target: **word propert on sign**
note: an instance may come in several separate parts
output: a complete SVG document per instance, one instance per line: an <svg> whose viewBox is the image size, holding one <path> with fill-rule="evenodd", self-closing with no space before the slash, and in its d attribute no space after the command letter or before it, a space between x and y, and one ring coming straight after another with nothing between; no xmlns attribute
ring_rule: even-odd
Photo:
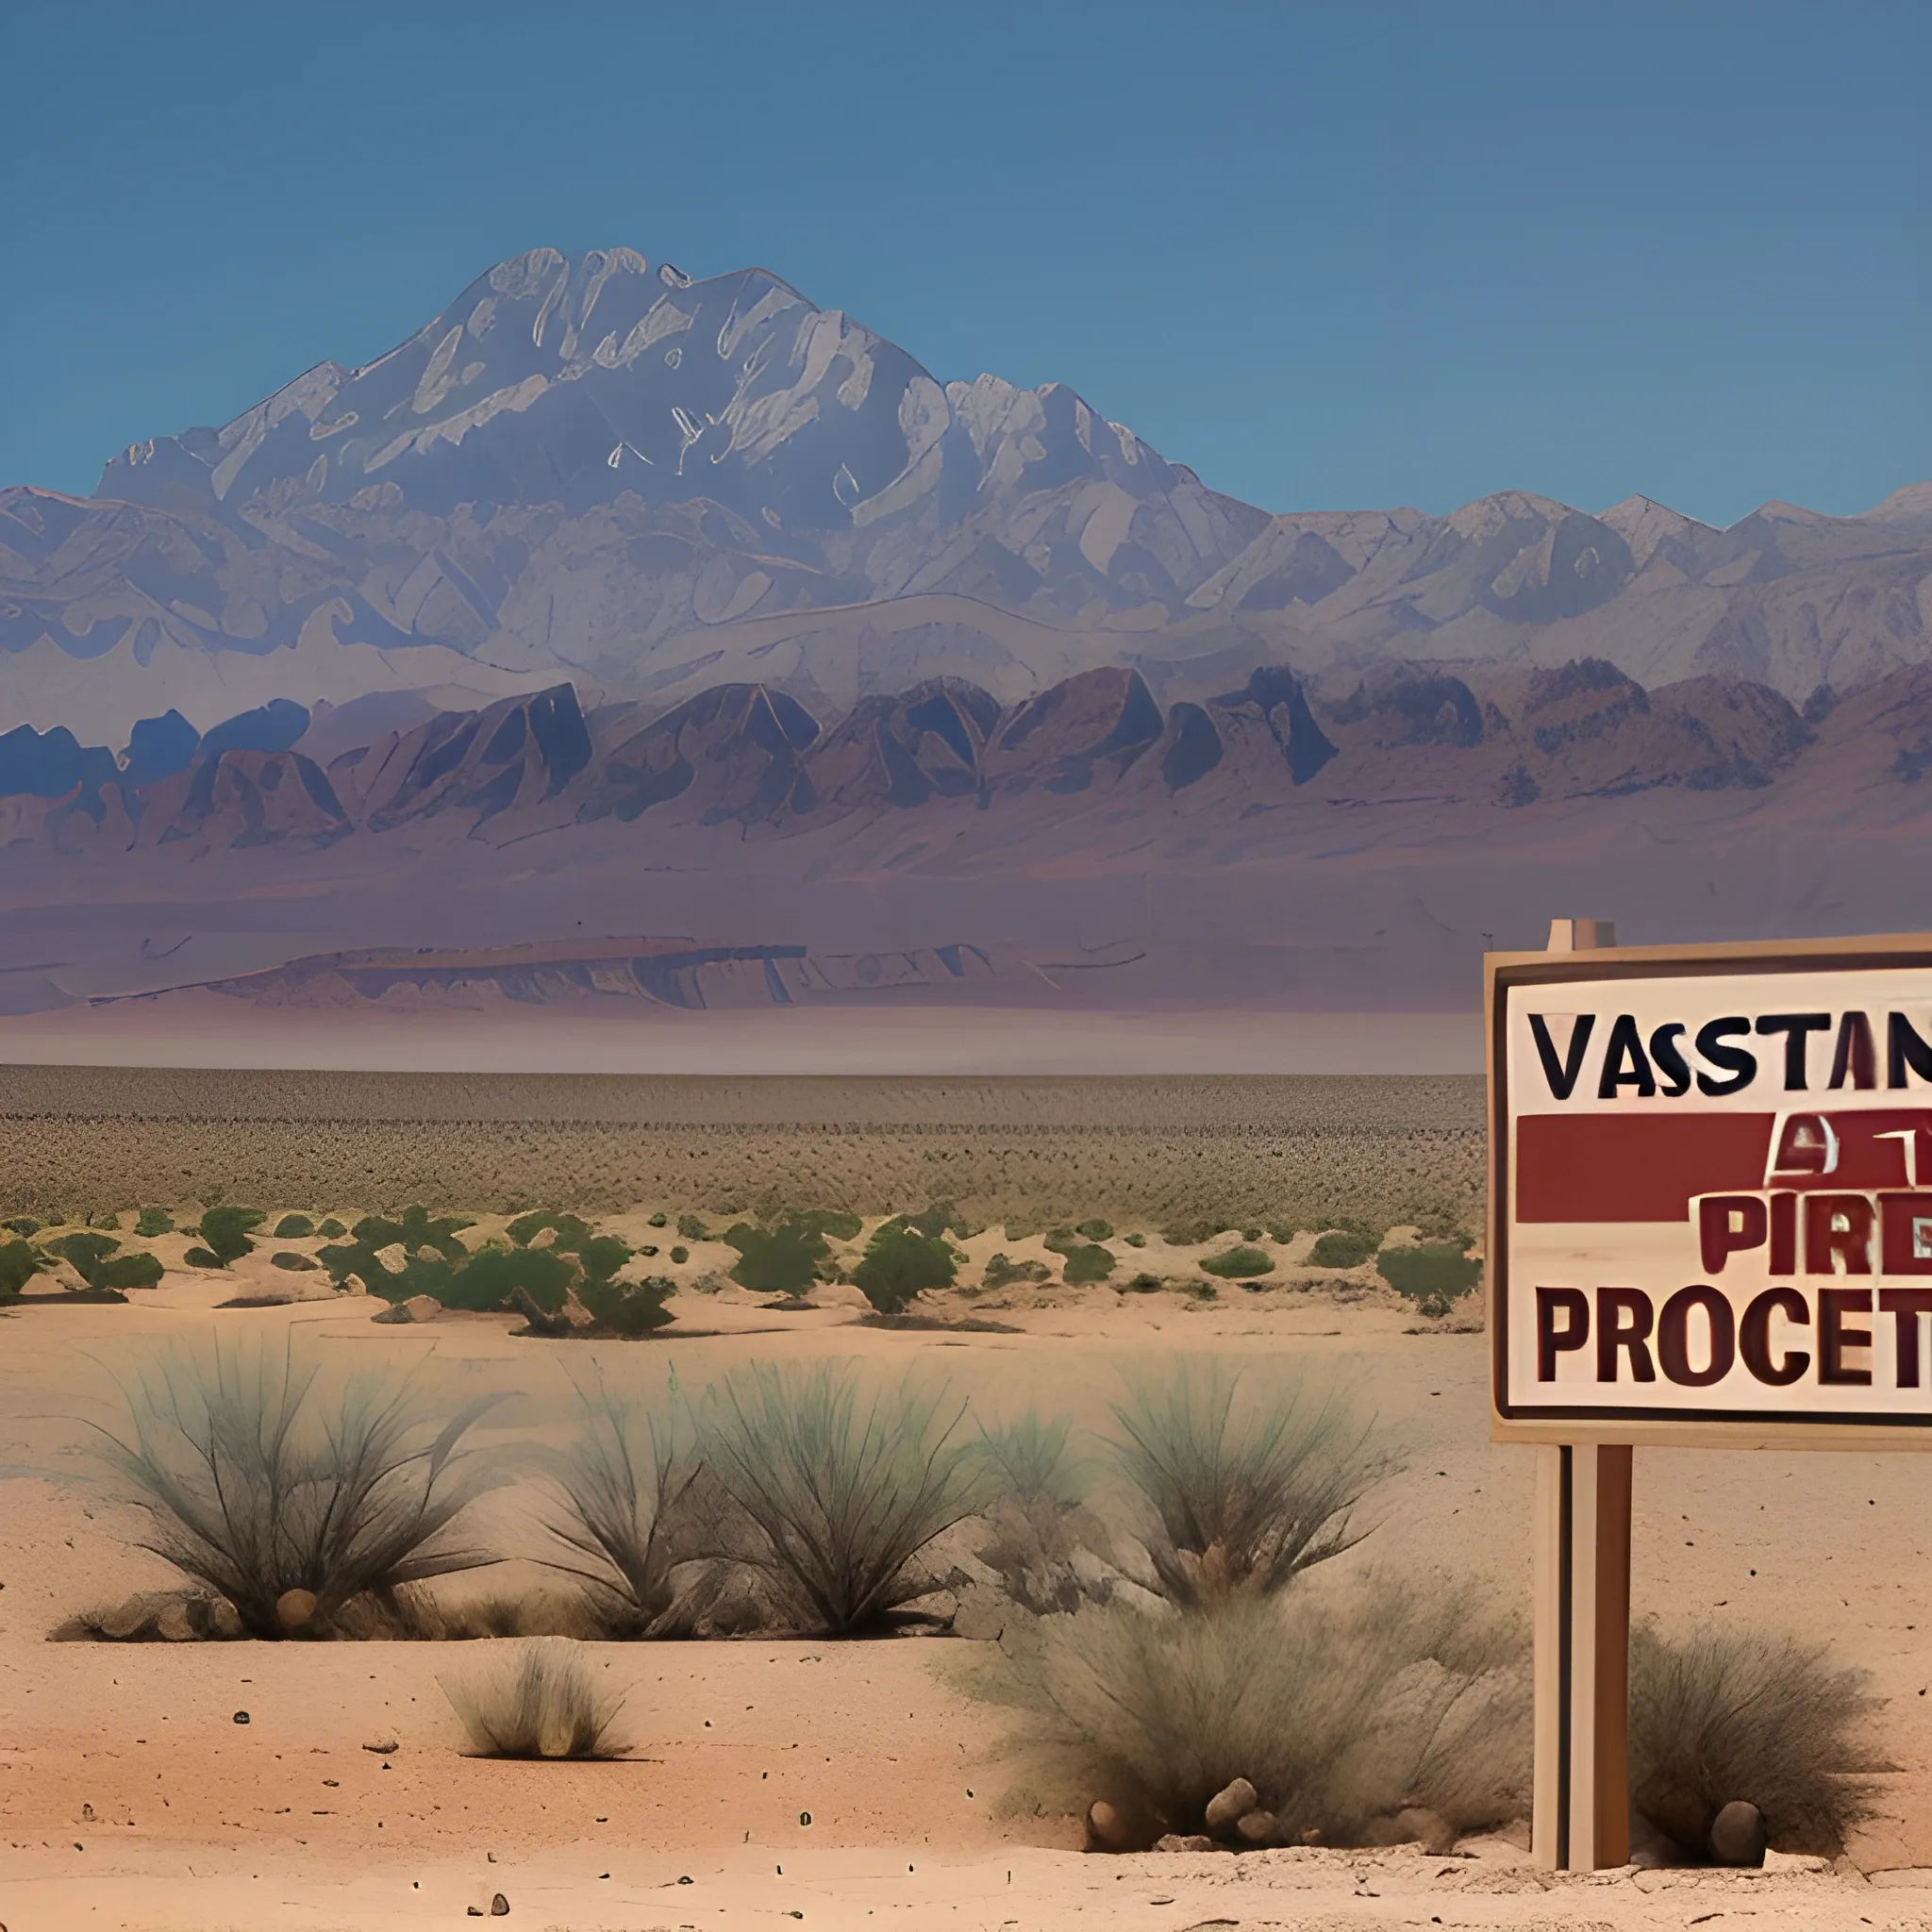
<svg viewBox="0 0 1932 1932"><path fill-rule="evenodd" d="M1490 973L1492 1185L1490 1256L1496 1434L1538 1439L1710 1441L1834 1431L1904 1446L1903 1431L1932 1430L1932 936L1859 941L1495 956Z"/></svg>

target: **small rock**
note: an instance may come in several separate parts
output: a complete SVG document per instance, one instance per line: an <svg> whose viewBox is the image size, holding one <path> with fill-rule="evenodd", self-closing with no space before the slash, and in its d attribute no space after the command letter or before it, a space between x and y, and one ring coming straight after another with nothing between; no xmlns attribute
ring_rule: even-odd
<svg viewBox="0 0 1932 1932"><path fill-rule="evenodd" d="M472 1906L466 1908L468 1916L476 1917L485 1916L483 1908L475 1906Z"/></svg>
<svg viewBox="0 0 1932 1932"><path fill-rule="evenodd" d="M1726 1804L1719 1812L1710 1828L1707 1841L1712 1857L1724 1865L1756 1867L1762 1864L1767 1846L1766 1822L1757 1807L1742 1800Z"/></svg>
<svg viewBox="0 0 1932 1932"><path fill-rule="evenodd" d="M147 1596L133 1596L100 1617L95 1625L102 1637L115 1641L134 1641L149 1633L157 1618L157 1607Z"/></svg>
<svg viewBox="0 0 1932 1932"><path fill-rule="evenodd" d="M419 1324L432 1322L438 1319L442 1312L441 1305L431 1295L420 1294L407 1298L400 1306L410 1322Z"/></svg>
<svg viewBox="0 0 1932 1932"><path fill-rule="evenodd" d="M1102 1799L1091 1804L1087 1811L1086 1825L1089 1846L1094 1850L1120 1852L1132 1849L1134 1835L1126 1820L1118 1808Z"/></svg>
<svg viewBox="0 0 1932 1932"><path fill-rule="evenodd" d="M408 1264L408 1254L404 1243L395 1242L375 1252L374 1258L386 1272L392 1274L403 1273Z"/></svg>
<svg viewBox="0 0 1932 1932"><path fill-rule="evenodd" d="M1182 1835L1170 1833L1162 1836L1157 1840L1153 1850L1158 1852L1179 1853L1208 1852L1216 1849L1213 1839L1204 1835Z"/></svg>
<svg viewBox="0 0 1932 1932"><path fill-rule="evenodd" d="M1257 1808L1242 1816L1236 1824L1236 1834L1245 1842L1257 1845L1271 1844L1276 1840L1279 1829L1278 1822L1274 1813Z"/></svg>
<svg viewBox="0 0 1932 1932"><path fill-rule="evenodd" d="M1223 1837L1233 1831L1241 1818L1258 1808L1258 1795L1253 1784L1244 1777L1237 1777L1208 1802L1205 1813L1205 1822L1209 1833Z"/></svg>
<svg viewBox="0 0 1932 1932"><path fill-rule="evenodd" d="M958 1638L974 1641L997 1641L1004 1632L1009 1614L1008 1607L993 1591L970 1587L961 1593L952 1625L953 1634Z"/></svg>
<svg viewBox="0 0 1932 1932"><path fill-rule="evenodd" d="M161 1638L168 1642L183 1642L194 1641L197 1634L187 1605L178 1599L168 1602L162 1607L157 1619L157 1628Z"/></svg>
<svg viewBox="0 0 1932 1932"><path fill-rule="evenodd" d="M492 1895L489 1910L491 1916L507 1916L510 1909L507 1897L503 1893L499 1892Z"/></svg>
<svg viewBox="0 0 1932 1932"><path fill-rule="evenodd" d="M1762 1869L1768 1874L1781 1873L1788 1874L1804 1872L1820 1873L1830 1870L1830 1860L1816 1855L1782 1853L1774 1848L1766 1848Z"/></svg>
<svg viewBox="0 0 1932 1932"><path fill-rule="evenodd" d="M238 1710L233 1713L232 1722L238 1725L247 1725L251 1723L250 1713L245 1710Z"/></svg>
<svg viewBox="0 0 1932 1932"><path fill-rule="evenodd" d="M395 1753L398 1748L397 1740L392 1738L386 1741L365 1743L360 1747L366 1752L382 1756L388 1756Z"/></svg>
<svg viewBox="0 0 1932 1932"><path fill-rule="evenodd" d="M225 1598L216 1598L209 1607L208 1616L210 1632L214 1637L224 1640L238 1640L244 1635L244 1627L240 1614L234 1604Z"/></svg>
<svg viewBox="0 0 1932 1932"><path fill-rule="evenodd" d="M280 1629L291 1633L307 1627L313 1621L318 1601L313 1593L304 1589L296 1588L283 1592L275 1602L275 1617Z"/></svg>

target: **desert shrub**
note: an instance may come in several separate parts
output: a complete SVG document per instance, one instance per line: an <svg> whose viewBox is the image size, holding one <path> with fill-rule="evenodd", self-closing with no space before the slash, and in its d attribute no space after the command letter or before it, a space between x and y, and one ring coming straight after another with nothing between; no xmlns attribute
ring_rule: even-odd
<svg viewBox="0 0 1932 1932"><path fill-rule="evenodd" d="M560 1309L578 1272L572 1259L552 1250L484 1248L458 1266L414 1258L400 1280L407 1292L385 1291L397 1301L416 1292L429 1292L447 1308L491 1312L504 1308L519 1289L546 1314ZM420 1269L422 1286L408 1285Z"/></svg>
<svg viewBox="0 0 1932 1932"><path fill-rule="evenodd" d="M1158 1291L1165 1286L1161 1277L1152 1273L1142 1272L1135 1274L1124 1285L1124 1291L1135 1293L1150 1293Z"/></svg>
<svg viewBox="0 0 1932 1932"><path fill-rule="evenodd" d="M687 1212L679 1215L676 1222L677 1232L686 1241L708 1240L708 1230L704 1221L693 1213Z"/></svg>
<svg viewBox="0 0 1932 1932"><path fill-rule="evenodd" d="M1243 1776L1258 1792L1254 1842L1356 1844L1414 1835L1402 1814L1427 1811L1457 1833L1503 1824L1524 1813L1529 1768L1529 1676L1519 1630L1493 1616L1473 1590L1429 1582L1407 1585L1374 1572L1337 1590L1305 1585L1277 1597L1224 1599L1210 1609L1158 1618L1125 1607L1082 1609L1008 1639L994 1658L960 1674L968 1690L1016 1714L1007 1751L1020 1761L1021 1796L1077 1813L1098 1799L1111 1804L1141 1848L1162 1832L1201 1833L1208 1799Z"/></svg>
<svg viewBox="0 0 1932 1932"><path fill-rule="evenodd" d="M1245 1279L1272 1274L1274 1264L1273 1257L1263 1250L1249 1245L1239 1245L1217 1255L1202 1257L1197 1264L1204 1272L1222 1278Z"/></svg>
<svg viewBox="0 0 1932 1932"><path fill-rule="evenodd" d="M338 1635L362 1641L463 1641L557 1636L596 1641L612 1635L609 1624L585 1592L575 1590L566 1592L523 1591L470 1595L449 1602L425 1585L408 1585L379 1601L366 1596L344 1607L336 1620Z"/></svg>
<svg viewBox="0 0 1932 1932"><path fill-rule="evenodd" d="M164 1268L158 1257L147 1253L135 1253L113 1257L101 1262L91 1279L91 1285L116 1291L153 1289L163 1279Z"/></svg>
<svg viewBox="0 0 1932 1932"><path fill-rule="evenodd" d="M175 1225L172 1215L166 1210L158 1207L147 1207L140 1209L135 1229L137 1236L150 1239L174 1232Z"/></svg>
<svg viewBox="0 0 1932 1932"><path fill-rule="evenodd" d="M46 1265L42 1257L25 1239L17 1238L0 1244L0 1300L15 1299L23 1292L27 1282Z"/></svg>
<svg viewBox="0 0 1932 1932"><path fill-rule="evenodd" d="M1084 1285L1106 1279L1112 1273L1116 1258L1108 1248L1094 1244L1076 1244L1066 1255L1062 1271L1062 1279L1070 1285Z"/></svg>
<svg viewBox="0 0 1932 1932"><path fill-rule="evenodd" d="M617 1335L632 1339L647 1335L675 1320L663 1305L676 1292L675 1283L663 1275L650 1275L633 1283L619 1283L605 1277L587 1277L577 1284L577 1298L598 1324Z"/></svg>
<svg viewBox="0 0 1932 1932"><path fill-rule="evenodd" d="M655 1212L648 1217L648 1225L654 1228L664 1228L668 1224L669 1216L664 1212L660 1210Z"/></svg>
<svg viewBox="0 0 1932 1932"><path fill-rule="evenodd" d="M551 1245L571 1252L592 1235L590 1225L577 1215L539 1210L525 1214L511 1221L506 1229L509 1239L518 1245L526 1245L540 1233L549 1230L557 1237Z"/></svg>
<svg viewBox="0 0 1932 1932"><path fill-rule="evenodd" d="M43 1224L30 1216L16 1215L0 1222L0 1228L21 1237L29 1237L41 1231Z"/></svg>
<svg viewBox="0 0 1932 1932"><path fill-rule="evenodd" d="M1041 1238L1042 1244L1049 1252L1058 1254L1063 1257L1081 1244L1080 1239L1070 1226L1058 1226L1048 1230Z"/></svg>
<svg viewBox="0 0 1932 1932"><path fill-rule="evenodd" d="M728 1229L723 1239L739 1252L740 1259L729 1272L730 1279L752 1291L798 1296L816 1279L829 1251L824 1236L808 1222L787 1221L770 1229L741 1223Z"/></svg>
<svg viewBox="0 0 1932 1932"><path fill-rule="evenodd" d="M904 1220L884 1223L873 1235L852 1277L876 1311L888 1314L898 1313L923 1291L951 1286L957 1270L953 1254L942 1236L925 1234Z"/></svg>
<svg viewBox="0 0 1932 1932"><path fill-rule="evenodd" d="M983 1272L983 1285L989 1289L996 1289L1017 1282L1040 1282L1049 1279L1051 1272L1045 1264L1028 1259L1015 1262L1002 1253L995 1253L989 1259Z"/></svg>
<svg viewBox="0 0 1932 1932"><path fill-rule="evenodd" d="M288 1591L306 1590L317 1599L312 1631L325 1632L341 1607L364 1592L391 1593L402 1584L488 1564L495 1557L454 1544L446 1535L457 1517L497 1477L493 1464L462 1444L465 1436L499 1398L488 1395L451 1410L429 1403L413 1376L365 1373L330 1385L292 1347L230 1351L219 1345L203 1352L176 1349L122 1387L126 1420L115 1426L97 1424L101 1456L150 1519L143 1546L233 1603L250 1636L281 1637L275 1604Z"/></svg>
<svg viewBox="0 0 1932 1932"><path fill-rule="evenodd" d="M891 1224L907 1226L928 1240L941 1240L949 1233L965 1235L971 1231L952 1202L942 1201L935 1203L920 1213L896 1216Z"/></svg>
<svg viewBox="0 0 1932 1932"><path fill-rule="evenodd" d="M1077 1479L1077 1466L1068 1455L1072 1425L1066 1417L1042 1422L1036 1408L1031 1408L1011 1424L980 1424L974 1452L983 1465L990 1490L1030 1505L1039 1502L1072 1503L1079 1501L1083 1488Z"/></svg>
<svg viewBox="0 0 1932 1932"><path fill-rule="evenodd" d="M1782 1850L1836 1855L1851 1826L1871 1814L1874 1792L1870 1774L1885 1769L1871 1732L1878 1706L1864 1673L1834 1664L1827 1645L1753 1631L1703 1626L1672 1638L1646 1623L1631 1632L1629 1765L1634 1806L1655 1827L1694 1856L1704 1855L1711 1824L1724 1804L1744 1799L1760 1808L1772 1844Z"/></svg>
<svg viewBox="0 0 1932 1932"><path fill-rule="evenodd" d="M1138 1249L1145 1247L1147 1237L1143 1234L1135 1232L1126 1234L1122 1238L1125 1244Z"/></svg>
<svg viewBox="0 0 1932 1932"><path fill-rule="evenodd" d="M574 1443L546 1466L563 1507L545 1524L549 1533L572 1554L543 1560L582 1582L613 1631L645 1637L683 1633L691 1621L691 1606L679 1602L673 1573L697 1558L715 1554L718 1498L713 1486L700 1484L704 1467L669 1411L654 1411L614 1396L600 1386L595 1391L578 1388L582 1422Z"/></svg>
<svg viewBox="0 0 1932 1932"><path fill-rule="evenodd" d="M1377 1256L1376 1266L1383 1278L1399 1292L1417 1303L1422 1313L1436 1317L1446 1315L1455 1300L1474 1289L1481 1278L1482 1265L1463 1252L1468 1244L1466 1237L1458 1242L1384 1251Z"/></svg>
<svg viewBox="0 0 1932 1932"><path fill-rule="evenodd" d="M1104 1219L1094 1218L1083 1221L1075 1224L1074 1232L1087 1241L1100 1242L1112 1239L1114 1234L1113 1224Z"/></svg>
<svg viewBox="0 0 1932 1932"><path fill-rule="evenodd" d="M981 1510L985 1529L974 1554L997 1574L1007 1597L1037 1616L1069 1612L1087 1603L1108 1600L1112 1592L1113 1572L1078 1559L1084 1552L1110 1565L1114 1553L1106 1526L1082 1504L1083 1471L1068 1452L1071 1425L1064 1418L1043 1423L1031 1408L1016 1424L982 1425L975 1450L984 1465L989 1499Z"/></svg>
<svg viewBox="0 0 1932 1932"><path fill-rule="evenodd" d="M1203 1218L1177 1224L1163 1230L1162 1238L1169 1245L1183 1246L1200 1245L1213 1239L1226 1229L1227 1222L1217 1218Z"/></svg>
<svg viewBox="0 0 1932 1932"><path fill-rule="evenodd" d="M1345 1400L1332 1392L1315 1399L1299 1378L1272 1378L1241 1398L1243 1378L1183 1361L1162 1386L1129 1380L1126 1400L1111 1407L1122 1435L1111 1445L1115 1462L1144 1502L1152 1521L1145 1541L1165 1594L1179 1604L1197 1606L1232 1592L1272 1593L1305 1571L1351 1548L1366 1532L1354 1527L1355 1507L1391 1467Z"/></svg>
<svg viewBox="0 0 1932 1932"><path fill-rule="evenodd" d="M491 1654L471 1669L439 1676L439 1683L468 1734L476 1755L505 1758L581 1759L619 1756L608 1736L624 1695L599 1690L579 1646L567 1637L546 1637L525 1641L512 1659Z"/></svg>
<svg viewBox="0 0 1932 1932"><path fill-rule="evenodd" d="M281 1251L270 1257L270 1265L286 1272L320 1272L321 1264L310 1257L294 1251Z"/></svg>
<svg viewBox="0 0 1932 1932"><path fill-rule="evenodd" d="M318 1223L315 1232L318 1236L329 1240L341 1240L348 1231L344 1224L336 1217L330 1216Z"/></svg>
<svg viewBox="0 0 1932 1932"><path fill-rule="evenodd" d="M1357 1267L1375 1255L1379 1242L1379 1235L1352 1229L1332 1229L1320 1234L1307 1257L1311 1265L1324 1268L1344 1269Z"/></svg>
<svg viewBox="0 0 1932 1932"><path fill-rule="evenodd" d="M688 1262L690 1258L689 1249L681 1245L674 1245L670 1250L668 1258L675 1265L680 1265Z"/></svg>
<svg viewBox="0 0 1932 1932"><path fill-rule="evenodd" d="M312 1237L315 1232L314 1223L309 1215L299 1213L284 1214L272 1230L272 1238L279 1240L303 1239Z"/></svg>
<svg viewBox="0 0 1932 1932"><path fill-rule="evenodd" d="M214 1265L225 1267L253 1251L254 1244L248 1233L266 1218L262 1210L238 1206L217 1206L209 1208L203 1214L197 1227L204 1252L213 1257Z"/></svg>
<svg viewBox="0 0 1932 1932"><path fill-rule="evenodd" d="M808 1371L752 1362L708 1391L701 1417L700 1452L755 1535L744 1559L760 1572L786 1617L801 1627L837 1635L863 1629L933 1586L914 1566L931 1541L973 1512L979 1471L970 1446L956 1440L963 1410L941 1412L944 1391L925 1391L907 1381L891 1391L862 1394L851 1369L827 1363Z"/></svg>

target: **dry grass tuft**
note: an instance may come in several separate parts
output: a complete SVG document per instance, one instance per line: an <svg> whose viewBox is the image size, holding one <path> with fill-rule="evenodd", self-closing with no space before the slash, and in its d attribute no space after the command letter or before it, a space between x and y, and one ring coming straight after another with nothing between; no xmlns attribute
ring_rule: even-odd
<svg viewBox="0 0 1932 1932"><path fill-rule="evenodd" d="M1388 1455L1374 1444L1372 1426L1357 1423L1345 1397L1332 1391L1316 1398L1297 1377L1243 1378L1184 1360L1163 1385L1129 1380L1127 1400L1112 1407L1123 1437L1111 1445L1118 1467L1139 1492L1154 1521L1144 1541L1165 1594L1180 1605L1198 1607L1230 1591L1273 1592L1301 1573L1353 1547L1367 1532L1355 1526L1355 1507L1393 1467Z"/></svg>
<svg viewBox="0 0 1932 1932"><path fill-rule="evenodd" d="M439 1677L439 1683L468 1733L476 1755L507 1758L576 1759L614 1757L623 1752L609 1738L609 1729L624 1700L623 1693L599 1690L579 1645L565 1637L543 1637L522 1643L514 1657L490 1657L465 1672Z"/></svg>
<svg viewBox="0 0 1932 1932"><path fill-rule="evenodd" d="M1245 1835L1250 1842L1386 1843L1443 1829L1457 1832L1499 1824L1524 1813L1529 1770L1529 1676L1523 1635L1470 1589L1403 1581L1372 1572L1341 1586L1304 1584L1277 1597L1226 1597L1209 1609L1155 1616L1115 1606L1046 1620L1005 1642L997 1660L963 1674L968 1690L1018 1714L1007 1749L1022 1768L1014 1800L1083 1814L1094 1800L1111 1805L1142 1846L1163 1832L1200 1833L1208 1800L1240 1777L1255 1785L1262 1816Z"/></svg>
<svg viewBox="0 0 1932 1932"><path fill-rule="evenodd" d="M1851 1826L1871 1815L1874 1790L1870 1774L1886 1769L1871 1734L1877 1705L1865 1673L1834 1665L1828 1646L1755 1631L1702 1628L1674 1639L1646 1623L1631 1632L1630 1765L1634 1807L1657 1829L1694 1857L1705 1854L1709 1827L1722 1806L1738 1799L1755 1804L1764 1815L1771 1843L1780 1850L1836 1855Z"/></svg>

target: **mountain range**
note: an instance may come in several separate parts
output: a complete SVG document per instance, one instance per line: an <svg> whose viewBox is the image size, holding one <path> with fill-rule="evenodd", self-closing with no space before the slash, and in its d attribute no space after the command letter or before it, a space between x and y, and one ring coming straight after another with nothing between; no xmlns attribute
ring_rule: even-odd
<svg viewBox="0 0 1932 1932"><path fill-rule="evenodd" d="M1063 388L939 382L903 351L758 269L701 282L617 248L571 259L542 249L495 267L408 343L356 372L325 363L227 425L140 443L108 462L93 498L0 490L0 903L26 917L0 943L0 1010L203 984L263 998L398 996L386 948L464 947L462 967L404 974L411 987L662 997L670 969L596 966L602 958L686 960L678 1005L733 975L824 996L1452 1004L1485 934L1537 922L1536 892L1620 891L1644 851L1654 916L1725 930L1839 929L1877 910L1850 853L1815 877L1790 860L1821 838L1917 839L1922 773L1932 768L1932 484L1837 520L1776 503L1720 532L1638 497L1594 515L1512 491L1439 518L1409 510L1271 514L1218 493Z"/></svg>

